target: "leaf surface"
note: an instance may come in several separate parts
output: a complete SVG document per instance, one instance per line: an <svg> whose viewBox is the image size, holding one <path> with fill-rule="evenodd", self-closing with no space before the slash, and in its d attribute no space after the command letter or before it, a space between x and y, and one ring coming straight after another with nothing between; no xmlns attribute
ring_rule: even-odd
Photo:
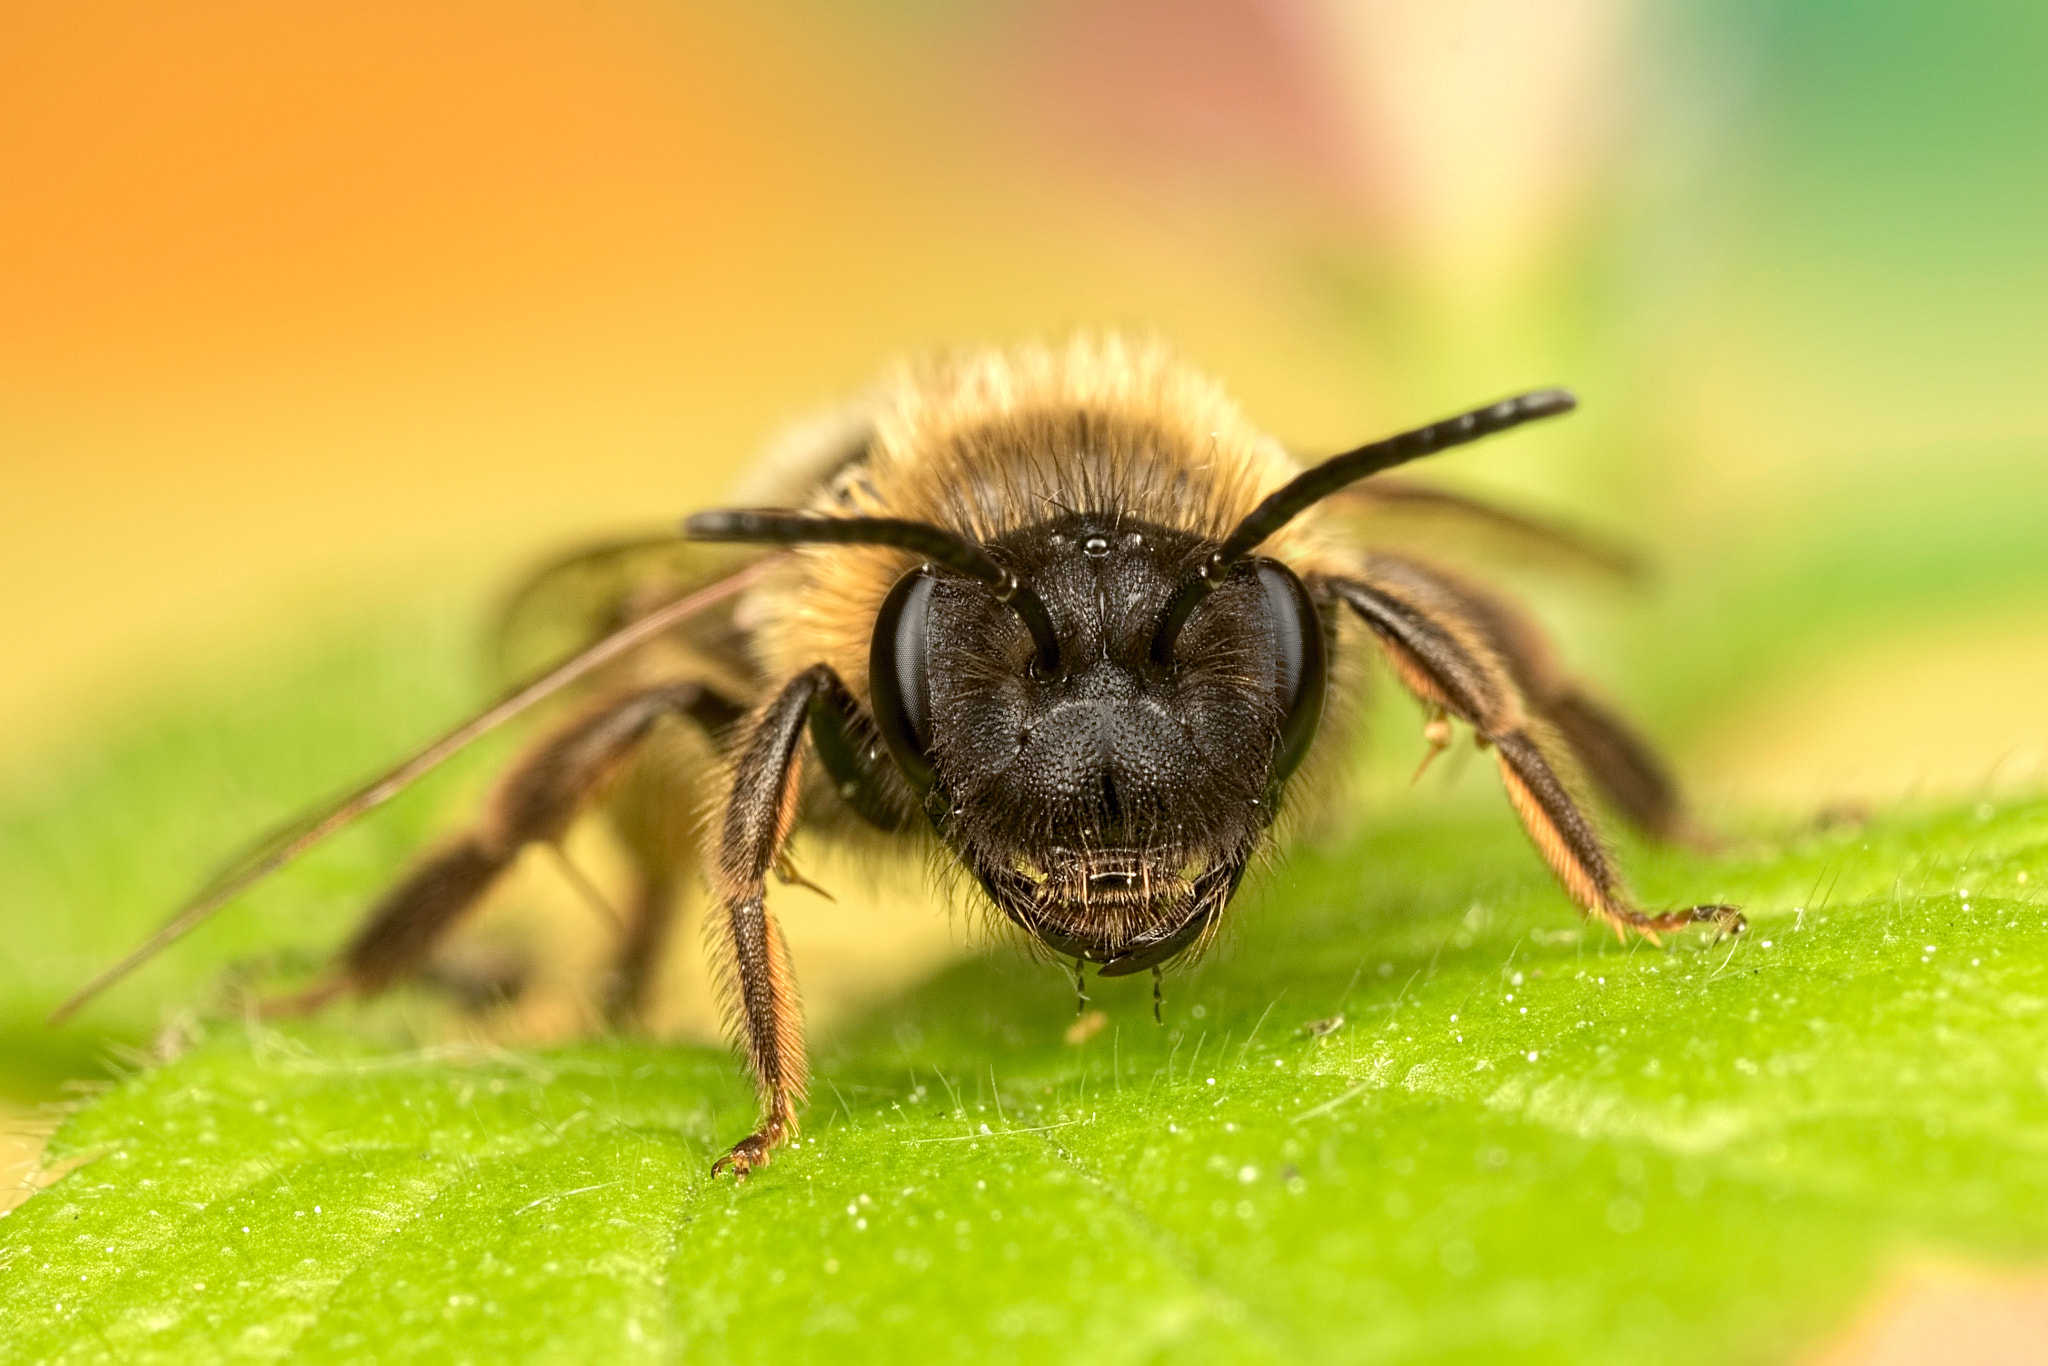
<svg viewBox="0 0 2048 1366"><path fill-rule="evenodd" d="M477 1045L379 1049L340 1022L284 1030L220 1024L186 1057L135 1076L70 1119L51 1154L92 1159L0 1223L0 1338L23 1360L765 1360L830 1352L848 1360L1785 1361L1835 1326L1895 1256L2040 1257L2048 1234L2048 803L1893 818L1716 861L1663 852L1633 859L1651 901L1725 897L1751 907L1753 932L1736 942L1621 947L1577 924L1503 814L1442 813L1297 853L1245 901L1235 935L1169 990L1166 1026L1152 1024L1145 984L1090 982L1103 1027L1071 1044L1072 1000L1058 973L999 949L943 972L825 1039L803 1143L743 1185L706 1178L710 1158L748 1126L751 1101L733 1063L716 1050L623 1040L517 1052Z"/></svg>

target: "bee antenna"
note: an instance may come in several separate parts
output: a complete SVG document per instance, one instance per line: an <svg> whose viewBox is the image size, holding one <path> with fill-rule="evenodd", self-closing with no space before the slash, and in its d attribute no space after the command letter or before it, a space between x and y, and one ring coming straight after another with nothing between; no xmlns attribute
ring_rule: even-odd
<svg viewBox="0 0 2048 1366"><path fill-rule="evenodd" d="M1036 648L1035 671L1041 677L1056 677L1061 666L1056 630L1045 606L1030 585L996 562L981 545L948 529L914 520L871 517L829 517L777 509L731 509L702 512L688 517L683 526L684 535L691 540L789 545L813 543L876 545L905 549L988 586L998 601L1013 609L1029 632Z"/></svg>
<svg viewBox="0 0 2048 1366"><path fill-rule="evenodd" d="M1532 421L1573 411L1578 401L1568 389L1550 388L1520 394L1465 413L1375 441L1327 459L1299 475L1262 501L1175 591L1154 642L1153 657L1160 664L1169 663L1180 631L1196 606L1227 579L1230 569L1305 509L1356 482L1412 460L1475 441Z"/></svg>

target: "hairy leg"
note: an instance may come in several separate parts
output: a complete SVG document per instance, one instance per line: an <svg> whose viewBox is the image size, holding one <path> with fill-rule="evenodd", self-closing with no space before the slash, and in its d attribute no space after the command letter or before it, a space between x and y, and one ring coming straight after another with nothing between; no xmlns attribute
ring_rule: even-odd
<svg viewBox="0 0 2048 1366"><path fill-rule="evenodd" d="M272 1007L280 1013L310 1008L343 993L375 994L419 967L462 915L476 904L528 844L558 842L585 805L664 717L684 717L701 723L729 712L731 704L696 683L679 683L612 698L568 722L529 748L501 779L477 824L469 832L419 863L383 896L341 955L335 972L308 992Z"/></svg>
<svg viewBox="0 0 2048 1366"><path fill-rule="evenodd" d="M808 1067L799 1000L784 943L766 903L766 878L775 868L797 817L803 740L813 715L821 713L845 722L865 724L859 705L830 667L820 663L795 676L754 719L733 754L730 794L716 833L711 868L714 907L708 926L730 1023L756 1081L762 1108L757 1128L716 1161L713 1174L730 1168L740 1178L771 1160L773 1150L797 1134L797 1111L807 1088Z"/></svg>
<svg viewBox="0 0 2048 1366"><path fill-rule="evenodd" d="M1599 790L1625 818L1645 832L1662 839L1701 842L1688 821L1677 786L1650 744L1608 707L1592 698L1560 665L1542 632L1527 616L1491 594L1432 567L1397 556L1374 555L1366 561L1365 577L1422 610L1462 619L1475 630L1510 676L1529 708L1544 719Z"/></svg>
<svg viewBox="0 0 2048 1366"><path fill-rule="evenodd" d="M1426 581L1386 571L1385 565L1369 563L1360 577L1323 580L1322 591L1351 608L1375 634L1402 682L1426 705L1471 724L1480 740L1494 748L1510 801L1538 849L1573 899L1624 937L1631 929L1654 941L1659 933L1699 922L1715 922L1726 932L1740 931L1744 922L1734 906L1708 905L1652 914L1634 907L1600 836L1564 777L1566 770L1555 756L1564 746L1524 691L1482 624L1463 611L1455 595L1428 593Z"/></svg>

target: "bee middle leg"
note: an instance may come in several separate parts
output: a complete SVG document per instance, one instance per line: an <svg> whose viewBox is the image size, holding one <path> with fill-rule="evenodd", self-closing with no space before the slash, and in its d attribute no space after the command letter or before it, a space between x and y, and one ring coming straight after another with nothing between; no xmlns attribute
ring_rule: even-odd
<svg viewBox="0 0 2048 1366"><path fill-rule="evenodd" d="M1657 913L1635 908L1590 817L1567 781L1569 750L1504 661L1485 628L1452 594L1428 592L1432 580L1405 564L1400 572L1370 562L1361 577L1324 579L1324 590L1353 610L1374 633L1404 685L1422 701L1472 725L1480 741L1494 748L1510 801L1537 848L1574 901L1625 937L1632 930L1655 942L1659 934L1696 923L1713 922L1725 932L1739 932L1745 923L1736 907L1715 904Z"/></svg>
<svg viewBox="0 0 2048 1366"><path fill-rule="evenodd" d="M501 778L477 824L469 832L419 863L381 898L326 980L300 995L265 1007L273 1015L308 1010L342 994L374 995L420 967L459 918L475 905L529 844L558 842L595 793L624 765L663 717L685 718L714 731L739 710L732 703L699 683L687 682L643 690L609 700L569 721L530 748Z"/></svg>
<svg viewBox="0 0 2048 1366"><path fill-rule="evenodd" d="M623 925L613 962L600 990L601 1006L610 1025L627 1030L644 1024L654 999L656 979L674 933L684 889L699 871L704 790L724 755L716 740L746 715L742 708L734 707L711 731L714 743L708 749L694 737L676 733L651 736L606 794L603 811L635 874L632 890L618 912Z"/></svg>

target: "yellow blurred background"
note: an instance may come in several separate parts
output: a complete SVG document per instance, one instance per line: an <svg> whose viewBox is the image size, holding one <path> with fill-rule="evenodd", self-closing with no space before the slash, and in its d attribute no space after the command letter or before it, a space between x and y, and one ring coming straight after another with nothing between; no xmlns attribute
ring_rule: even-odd
<svg viewBox="0 0 2048 1366"><path fill-rule="evenodd" d="M2025 5L1648 4L1646 0L917 0L721 5L605 0L265 6L232 0L7 7L0 15L0 601L10 645L0 679L0 768L46 754L160 686L344 603L481 595L537 553L587 533L659 525L712 499L776 426L849 390L896 352L1110 326L1161 332L1226 381L1262 425L1314 453L1535 382L1575 383L1588 404L1571 425L1446 461L1443 477L1617 532L1650 549L1665 573L1641 599L1562 620L1594 671L1646 712L1724 803L1787 806L2031 781L2048 746L2048 571L2027 527L2044 508L2043 312L2041 98L2023 60L2042 23Z"/></svg>

